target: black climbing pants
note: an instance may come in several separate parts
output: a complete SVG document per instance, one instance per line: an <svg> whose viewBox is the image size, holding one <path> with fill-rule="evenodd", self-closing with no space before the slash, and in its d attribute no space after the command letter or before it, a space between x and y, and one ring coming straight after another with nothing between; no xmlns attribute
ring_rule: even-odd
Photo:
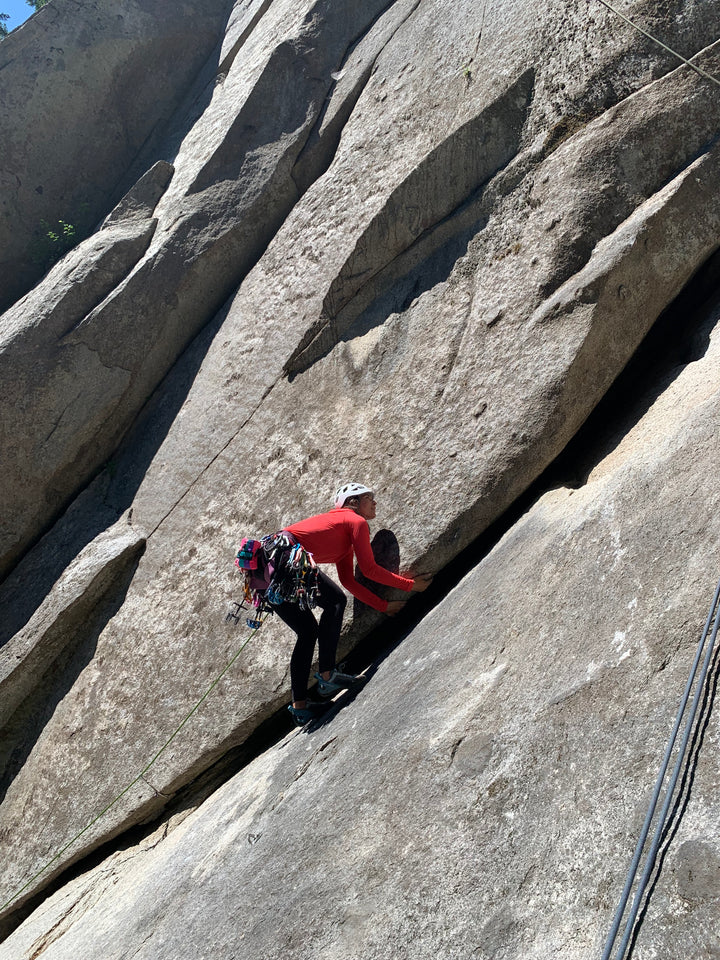
<svg viewBox="0 0 720 960"><path fill-rule="evenodd" d="M276 609L277 614L298 636L291 658L290 673L293 702L305 700L307 696L307 688L316 640L318 644L319 673L335 668L337 647L341 629L344 610L347 602L345 594L327 575L319 571L317 606L322 610L319 623L311 611L302 609L296 604L284 602Z"/></svg>

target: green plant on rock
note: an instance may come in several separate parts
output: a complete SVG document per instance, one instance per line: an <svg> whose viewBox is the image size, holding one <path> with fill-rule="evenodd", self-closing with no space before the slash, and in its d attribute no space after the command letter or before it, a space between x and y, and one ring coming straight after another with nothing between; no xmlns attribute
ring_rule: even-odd
<svg viewBox="0 0 720 960"><path fill-rule="evenodd" d="M33 245L32 256L33 262L47 269L59 261L63 255L75 246L79 240L75 226L63 220L59 220L52 225L45 220L41 220L36 238Z"/></svg>

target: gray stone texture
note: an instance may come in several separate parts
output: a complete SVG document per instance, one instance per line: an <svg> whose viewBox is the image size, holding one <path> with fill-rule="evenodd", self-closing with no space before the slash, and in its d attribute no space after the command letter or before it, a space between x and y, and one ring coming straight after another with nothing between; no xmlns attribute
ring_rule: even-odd
<svg viewBox="0 0 720 960"><path fill-rule="evenodd" d="M0 434L13 437L15 459L7 476L4 510L10 529L0 531L0 574L37 538L71 498L111 456L117 443L148 397L196 333L214 316L299 198L293 174L295 160L307 141L333 80L331 74L352 41L383 7L379 0L365 5L306 3L275 3L226 69L207 81L205 89L181 113L175 124L186 133L178 146L169 133L165 151L174 151L175 176L144 228L138 222L137 210L123 205L111 222L117 229L126 218L142 231L111 287L82 314L61 309L60 322L44 326L45 299L57 297L59 288L80 282L73 269L75 257L84 263L98 239L94 236L70 253L31 294L0 318L0 330L14 342L28 330L45 345L36 349L32 362L51 366L62 384L47 383L46 389L27 391L8 374L0 417ZM327 146L324 141L306 154L304 166L317 174L326 162ZM44 498L31 481L33 473L49 491ZM12 369L17 365L9 346L1 345ZM198 120L198 97L209 100ZM22 406L11 401L19 392L26 399Z"/></svg>
<svg viewBox="0 0 720 960"><path fill-rule="evenodd" d="M41 220L53 225L60 219L87 231L107 213L128 168L149 139L167 122L216 44L227 16L228 0L180 0L171 7L161 0L52 0L0 44L0 130L0 309L5 309L37 280L43 268L33 262L33 253L42 232Z"/></svg>
<svg viewBox="0 0 720 960"><path fill-rule="evenodd" d="M86 317L121 283L147 250L158 223L152 212L172 173L171 165L159 161L137 184L109 216L98 231L65 256L50 272L44 282L3 315L0 330L0 437L5 475L1 498L0 543L0 570L6 572L66 504L69 493L98 466L98 453L109 449L122 435L124 424L119 418L103 416L125 394L132 379L132 367L113 363L83 343L71 344L76 329L83 326ZM123 343L128 335L127 321L116 326L117 344ZM104 445L99 452L100 435L104 435Z"/></svg>
<svg viewBox="0 0 720 960"><path fill-rule="evenodd" d="M294 731L243 769L195 810L180 810L129 849L120 849L58 892L0 948L1 960L27 959L42 947L47 960L69 960L81 951L90 960L170 960L189 955L216 960L418 957L579 960L600 955L709 603L720 558L716 429L720 408L720 297L699 318L711 340L705 356L673 372L669 384L624 412L610 437L591 450L588 481L578 488L558 487L539 499L456 589L380 663L363 691L327 723L309 732ZM709 724L700 752L691 752L692 783L633 955L639 958L689 956L711 959L719 949L717 926L720 800L717 788L717 724Z"/></svg>
<svg viewBox="0 0 720 960"><path fill-rule="evenodd" d="M687 312L682 327L701 331L690 365L650 384L654 403L630 393L638 424L618 422L610 449L598 449L580 488L551 490L513 523L495 550L382 662L364 694L320 731L283 738L199 806L193 784L287 703L290 636L271 620L142 780L133 780L236 653L245 633L224 621L226 605L240 591L232 560L238 541L327 508L338 481L360 479L378 491L378 520L399 543L401 571L442 570L508 511L576 436L667 307L712 258L720 242L718 91L596 3L484 3L239 0L215 38L215 52L174 88L183 103L118 175L130 190L98 229L1 317L3 495L0 675L7 678L0 826L4 857L0 909L8 931L70 865L140 823L160 824L60 890L0 947L0 957L204 957L584 957L600 949L717 570L717 373L716 302ZM696 937L698 958L713 957L712 887L718 843L716 783L698 761L699 807L689 804L656 893L644 956L668 955L664 945ZM632 14L711 73L720 74L720 3L674 0L655 13L636 3ZM343 652L387 620L357 606L348 612ZM43 658L41 670L17 668L16 653Z"/></svg>

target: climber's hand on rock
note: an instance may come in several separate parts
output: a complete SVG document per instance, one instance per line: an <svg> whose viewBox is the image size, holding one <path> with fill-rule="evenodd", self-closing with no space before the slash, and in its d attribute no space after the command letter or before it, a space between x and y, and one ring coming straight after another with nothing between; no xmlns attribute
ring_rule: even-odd
<svg viewBox="0 0 720 960"><path fill-rule="evenodd" d="M433 574L419 574L414 580L411 592L423 592L429 587L433 579Z"/></svg>

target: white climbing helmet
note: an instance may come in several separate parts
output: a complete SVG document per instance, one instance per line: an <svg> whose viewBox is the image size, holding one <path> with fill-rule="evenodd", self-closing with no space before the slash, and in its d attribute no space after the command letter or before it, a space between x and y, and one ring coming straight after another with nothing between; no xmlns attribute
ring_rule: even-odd
<svg viewBox="0 0 720 960"><path fill-rule="evenodd" d="M348 483L339 488L335 496L335 507L343 507L347 499L368 493L373 494L372 489L364 485L356 483Z"/></svg>

